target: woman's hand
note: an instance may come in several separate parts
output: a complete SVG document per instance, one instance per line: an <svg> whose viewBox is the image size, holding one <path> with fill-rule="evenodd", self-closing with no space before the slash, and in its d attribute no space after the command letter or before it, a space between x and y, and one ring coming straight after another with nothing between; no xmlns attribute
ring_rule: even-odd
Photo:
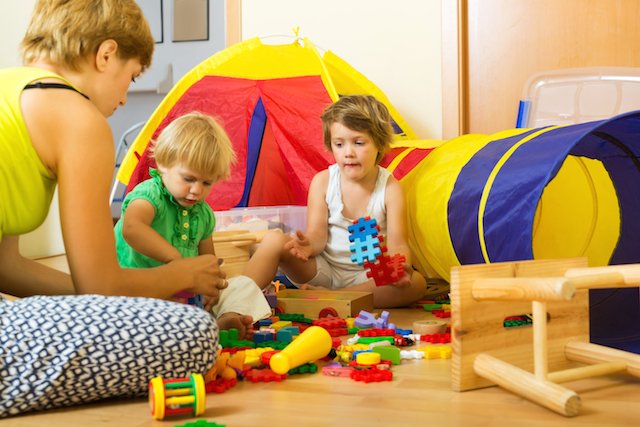
<svg viewBox="0 0 640 427"><path fill-rule="evenodd" d="M183 285L183 290L188 290L194 293L212 297L218 299L220 290L225 289L228 285L226 278L226 274L220 269L217 257L213 255L202 255L197 257L175 260L168 264L183 271L180 272L184 278Z"/></svg>

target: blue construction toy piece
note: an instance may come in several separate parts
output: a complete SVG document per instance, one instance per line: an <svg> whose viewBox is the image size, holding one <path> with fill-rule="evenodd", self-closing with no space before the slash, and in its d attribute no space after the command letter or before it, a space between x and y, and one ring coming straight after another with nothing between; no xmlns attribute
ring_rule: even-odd
<svg viewBox="0 0 640 427"><path fill-rule="evenodd" d="M199 294L195 294L187 299L187 304L195 306L199 308L204 309L204 303L203 296Z"/></svg>
<svg viewBox="0 0 640 427"><path fill-rule="evenodd" d="M350 246L350 250L353 254L351 256L351 261L363 265L365 261L374 262L382 253L380 246L380 240L376 237L372 237L371 235L367 235L365 240L357 239L355 240L353 245Z"/></svg>
<svg viewBox="0 0 640 427"><path fill-rule="evenodd" d="M351 243L359 239L364 241L366 238L366 236L376 237L379 231L379 227L375 218L365 217L367 218L360 218L353 224L348 226L348 230L350 233L349 239Z"/></svg>

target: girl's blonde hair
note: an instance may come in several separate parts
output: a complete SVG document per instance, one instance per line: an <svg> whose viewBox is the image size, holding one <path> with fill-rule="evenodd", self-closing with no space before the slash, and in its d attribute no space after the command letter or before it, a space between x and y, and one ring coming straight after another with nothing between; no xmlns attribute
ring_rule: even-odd
<svg viewBox="0 0 640 427"><path fill-rule="evenodd" d="M388 150L393 139L394 134L392 124L392 118L386 106L372 95L353 95L342 97L325 109L321 117L323 125L323 141L328 150L331 150L331 125L337 122L352 130L367 133L374 143L379 153L376 160L379 162Z"/></svg>
<svg viewBox="0 0 640 427"><path fill-rule="evenodd" d="M157 164L167 167L171 167L178 164L193 170L217 181L229 177L232 164L236 162L236 155L231 142L222 126L213 118L200 112L193 112L177 118L164 128L153 145L151 154L156 160Z"/></svg>
<svg viewBox="0 0 640 427"><path fill-rule="evenodd" d="M144 71L150 66L154 49L155 43L148 24L140 8L134 0L37 0L28 29L21 43L23 63L27 64L42 58L65 66L77 71L81 63L90 55L96 53L101 43L107 40L114 40L118 45L118 56L125 60L138 58Z"/></svg>

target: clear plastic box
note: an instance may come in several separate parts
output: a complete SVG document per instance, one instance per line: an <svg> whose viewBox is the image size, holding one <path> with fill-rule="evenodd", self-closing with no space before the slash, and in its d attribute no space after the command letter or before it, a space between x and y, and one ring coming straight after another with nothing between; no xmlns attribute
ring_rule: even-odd
<svg viewBox="0 0 640 427"><path fill-rule="evenodd" d="M296 230L306 231L306 224L307 210L306 206L271 206L269 207L258 207L236 208L226 211L215 212L216 222L216 226L215 231L242 230L247 230L252 232L278 228L287 234Z"/></svg>
<svg viewBox="0 0 640 427"><path fill-rule="evenodd" d="M516 127L527 128L535 128L551 125L574 124L609 118L622 113L640 109L640 68L622 67L587 67L562 69L535 74L525 84L518 114Z"/></svg>

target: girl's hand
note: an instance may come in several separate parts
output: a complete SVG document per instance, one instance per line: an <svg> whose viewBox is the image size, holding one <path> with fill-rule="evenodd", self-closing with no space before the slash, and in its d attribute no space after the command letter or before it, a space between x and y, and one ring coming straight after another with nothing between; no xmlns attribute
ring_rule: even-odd
<svg viewBox="0 0 640 427"><path fill-rule="evenodd" d="M303 261L308 261L313 254L311 244L306 235L299 230L297 230L295 236L285 244L284 249L288 251L293 256Z"/></svg>

